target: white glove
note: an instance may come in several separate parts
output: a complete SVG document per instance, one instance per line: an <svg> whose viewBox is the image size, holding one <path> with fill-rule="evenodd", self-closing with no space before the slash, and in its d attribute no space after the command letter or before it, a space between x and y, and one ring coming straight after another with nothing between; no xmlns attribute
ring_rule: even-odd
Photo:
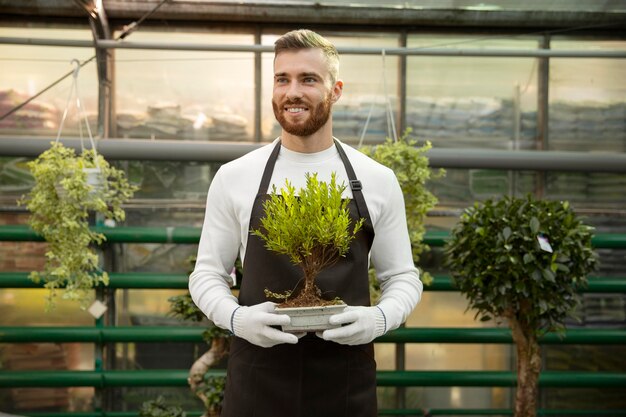
<svg viewBox="0 0 626 417"><path fill-rule="evenodd" d="M268 302L251 306L242 306L237 308L232 315L232 330L235 335L244 339L253 344L263 347L270 347L284 343L296 344L299 338L296 335L290 334L274 328L270 326L289 325L291 320L289 316L284 314L277 314L273 313L276 303Z"/></svg>
<svg viewBox="0 0 626 417"><path fill-rule="evenodd" d="M342 313L336 314L329 318L329 323L335 325L345 325L338 328L325 330L324 332L318 332L317 335L325 340L347 345L358 345L368 343L386 332L386 318L382 310L377 306L372 307L354 306L348 306Z"/></svg>

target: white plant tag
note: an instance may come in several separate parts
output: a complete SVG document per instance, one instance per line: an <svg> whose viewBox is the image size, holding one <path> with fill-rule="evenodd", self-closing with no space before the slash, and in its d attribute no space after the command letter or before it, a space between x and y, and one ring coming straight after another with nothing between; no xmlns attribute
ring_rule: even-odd
<svg viewBox="0 0 626 417"><path fill-rule="evenodd" d="M107 310L107 306L105 304L98 300L97 300L88 308L88 312L96 319L99 319L106 311Z"/></svg>
<svg viewBox="0 0 626 417"><path fill-rule="evenodd" d="M553 253L553 250L547 238L543 236L537 236L537 239L539 243L541 249L547 252L552 253Z"/></svg>

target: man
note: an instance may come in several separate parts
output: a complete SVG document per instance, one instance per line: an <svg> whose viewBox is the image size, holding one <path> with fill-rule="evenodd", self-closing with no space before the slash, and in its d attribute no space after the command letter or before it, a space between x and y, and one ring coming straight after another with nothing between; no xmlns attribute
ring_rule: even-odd
<svg viewBox="0 0 626 417"><path fill-rule="evenodd" d="M273 105L275 116L282 128L281 136L272 143L222 166L215 176L209 190L205 217L195 269L190 277L189 288L195 303L218 326L232 331L234 335L229 358L227 383L222 417L376 417L376 369L372 340L402 324L421 298L422 287L412 257L401 190L392 171L332 137L331 108L342 95L343 82L337 79L339 62L336 48L320 35L307 30L297 30L285 34L275 42ZM342 298L349 305L344 312L330 317L331 323L343 326L316 334L296 335L282 332L279 327L290 322L289 316L273 313L274 303L268 302L264 294L265 287L277 292L293 288L302 276L287 258L268 251L259 237L250 234L250 229L258 228L268 190L274 185L281 189L287 178L298 189L305 186L305 174L314 172L326 182L335 171L339 183L350 184L343 197L350 198L350 214L353 219L366 218L363 229L358 233L346 257L319 275L317 283L322 291ZM375 267L383 291L377 306L370 306L368 277L369 259ZM238 299L232 295L230 272L238 254L243 260L243 276Z"/></svg>

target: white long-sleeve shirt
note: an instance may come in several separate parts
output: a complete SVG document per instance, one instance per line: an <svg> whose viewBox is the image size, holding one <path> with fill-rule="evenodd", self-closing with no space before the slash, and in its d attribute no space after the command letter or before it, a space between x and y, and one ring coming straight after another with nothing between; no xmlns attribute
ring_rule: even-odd
<svg viewBox="0 0 626 417"><path fill-rule="evenodd" d="M207 197L206 209L195 268L189 278L189 287L192 298L198 307L219 327L232 330L230 320L234 311L239 305L230 288L234 283L230 274L237 256L245 259L251 211L264 169L276 142L271 143L222 166L212 180ZM383 292L378 304L386 318L386 330L393 330L401 325L420 300L423 286L413 262L405 215L403 195L393 171L347 145L342 145L363 188L363 192L375 233L369 258L375 269ZM350 183L338 151L334 145L318 153L298 153L281 147L270 183L270 192L273 184L280 190L288 179L297 190L306 186L305 173L317 173L320 181L330 181L332 171L336 173L338 183ZM346 187L344 198L352 198L350 187ZM377 334L382 334L385 330L377 329Z"/></svg>

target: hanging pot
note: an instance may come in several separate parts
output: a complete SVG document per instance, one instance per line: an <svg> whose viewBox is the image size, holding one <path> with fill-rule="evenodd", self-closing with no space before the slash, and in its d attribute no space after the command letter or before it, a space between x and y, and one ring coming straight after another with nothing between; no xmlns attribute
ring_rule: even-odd
<svg viewBox="0 0 626 417"><path fill-rule="evenodd" d="M86 176L86 184L90 187L89 194L90 197L102 193L105 188L106 183L101 168L83 168L82 170Z"/></svg>
<svg viewBox="0 0 626 417"><path fill-rule="evenodd" d="M66 198L68 194L67 190L65 189L61 183L57 182L54 186L55 186L56 193L59 199L61 200L66 199Z"/></svg>
<svg viewBox="0 0 626 417"><path fill-rule="evenodd" d="M88 197L93 198L93 197L102 193L106 186L106 182L101 169L99 168L81 168L85 175L85 183L89 188ZM55 188L58 198L62 200L67 198L68 192L63 185L59 182L55 183Z"/></svg>

